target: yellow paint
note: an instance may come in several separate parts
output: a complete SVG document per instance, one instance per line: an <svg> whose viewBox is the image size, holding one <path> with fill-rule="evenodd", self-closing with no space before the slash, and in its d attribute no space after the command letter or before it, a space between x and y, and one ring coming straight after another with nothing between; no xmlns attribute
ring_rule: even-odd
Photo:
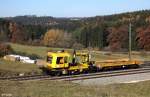
<svg viewBox="0 0 150 97"><path fill-rule="evenodd" d="M76 53L76 56L73 55L69 53L65 52L48 52L47 57L47 63L45 64L45 68L46 68L53 71L57 70L66 71L79 71L88 70L89 68L89 57L88 53ZM142 62L135 60L131 60L131 61L127 59L121 59L117 60L111 60L96 62L94 65L99 68L108 67L120 66L131 65L138 64L138 65L142 64ZM73 58L75 58L75 63L73 65L72 60Z"/></svg>
<svg viewBox="0 0 150 97"><path fill-rule="evenodd" d="M79 57L83 58L84 64L83 62L77 63L76 62L76 66L69 66L69 63L73 62L72 61L73 56L70 54L66 52L55 52L57 53L52 52L48 52L47 56L52 58L52 59L51 63L48 63L48 61L45 65L45 69L46 68L50 70L55 69L63 69L61 70L66 69L72 71L78 70L82 70L81 71L85 69L88 69L88 63L86 63L84 62L88 60L86 58L87 56L86 55L88 54L77 54L77 56L81 56ZM59 62L58 63L58 58L61 58ZM65 61L66 59L66 63Z"/></svg>

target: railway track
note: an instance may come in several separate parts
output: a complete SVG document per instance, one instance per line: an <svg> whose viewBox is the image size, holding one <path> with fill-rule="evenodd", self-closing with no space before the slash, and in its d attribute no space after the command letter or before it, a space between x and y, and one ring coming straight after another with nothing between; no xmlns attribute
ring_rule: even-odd
<svg viewBox="0 0 150 97"><path fill-rule="evenodd" d="M143 65L143 67L150 67L150 61L145 61Z"/></svg>
<svg viewBox="0 0 150 97"><path fill-rule="evenodd" d="M128 69L113 71L108 71L102 72L92 73L84 74L76 75L64 76L60 76L56 77L55 75L55 77L47 75L37 75L25 76L21 76L17 77L19 76L13 77L0 77L0 80L4 80L19 81L34 80L55 80L70 81L80 80L91 79L97 78L108 77L114 76L129 75L134 74L145 73L149 73L150 71L150 65L147 65L142 68L132 69Z"/></svg>
<svg viewBox="0 0 150 97"><path fill-rule="evenodd" d="M116 76L127 75L136 74L145 73L149 73L150 71L150 69L145 69L141 70L137 70L127 71L119 72L115 72L107 73L107 72L103 74L104 73L100 74L92 75L88 76L78 77L67 79L64 80L67 81L71 81L80 80L93 79L98 78L109 77Z"/></svg>

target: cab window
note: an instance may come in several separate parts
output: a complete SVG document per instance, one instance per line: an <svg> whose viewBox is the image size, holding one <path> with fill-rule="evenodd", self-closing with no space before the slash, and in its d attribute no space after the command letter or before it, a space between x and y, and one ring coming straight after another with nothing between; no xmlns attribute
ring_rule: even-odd
<svg viewBox="0 0 150 97"><path fill-rule="evenodd" d="M47 56L47 62L51 64L52 62L52 57Z"/></svg>
<svg viewBox="0 0 150 97"><path fill-rule="evenodd" d="M56 65L57 64L63 64L64 62L64 58L62 57L57 57Z"/></svg>

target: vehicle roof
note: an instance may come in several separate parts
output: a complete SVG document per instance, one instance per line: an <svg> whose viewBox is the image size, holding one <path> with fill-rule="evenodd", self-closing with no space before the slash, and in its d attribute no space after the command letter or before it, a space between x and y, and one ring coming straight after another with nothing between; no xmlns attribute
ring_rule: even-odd
<svg viewBox="0 0 150 97"><path fill-rule="evenodd" d="M59 56L57 57L61 56L60 57L66 56L70 56L70 54L66 52L48 52L48 56Z"/></svg>
<svg viewBox="0 0 150 97"><path fill-rule="evenodd" d="M77 52L76 55L79 56L88 56L88 53L81 53Z"/></svg>

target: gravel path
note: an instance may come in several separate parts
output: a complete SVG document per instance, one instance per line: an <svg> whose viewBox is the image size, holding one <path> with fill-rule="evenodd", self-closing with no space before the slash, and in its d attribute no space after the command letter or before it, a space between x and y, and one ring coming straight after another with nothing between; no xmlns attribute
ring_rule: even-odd
<svg viewBox="0 0 150 97"><path fill-rule="evenodd" d="M150 80L150 73L142 73L140 74L125 75L121 76L105 77L101 78L91 79L81 80L73 81L74 83L78 83L82 85L104 85L118 83L136 83L137 82Z"/></svg>

